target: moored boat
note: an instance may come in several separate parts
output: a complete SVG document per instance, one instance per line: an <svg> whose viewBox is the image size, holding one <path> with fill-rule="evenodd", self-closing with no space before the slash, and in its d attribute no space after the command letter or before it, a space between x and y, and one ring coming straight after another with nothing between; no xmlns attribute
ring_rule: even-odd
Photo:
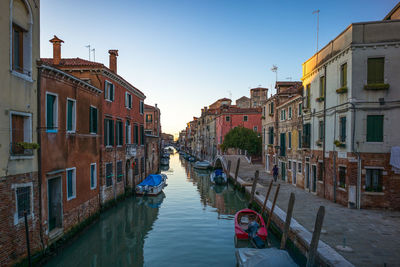
<svg viewBox="0 0 400 267"><path fill-rule="evenodd" d="M201 169L207 169L211 167L211 164L207 161L198 161L194 164L194 168Z"/></svg>
<svg viewBox="0 0 400 267"><path fill-rule="evenodd" d="M266 241L267 235L267 230L265 226L265 223L261 215L255 211L250 209L245 209L238 211L235 215L235 237L239 240L243 240L254 239L257 235L262 241Z"/></svg>
<svg viewBox="0 0 400 267"><path fill-rule="evenodd" d="M136 194L141 195L158 195L166 185L166 181L167 177L165 174L152 174L148 176L141 183L136 186Z"/></svg>
<svg viewBox="0 0 400 267"><path fill-rule="evenodd" d="M215 169L210 175L210 179L212 183L217 184L226 184L227 182L227 177L225 173L224 173L222 169Z"/></svg>

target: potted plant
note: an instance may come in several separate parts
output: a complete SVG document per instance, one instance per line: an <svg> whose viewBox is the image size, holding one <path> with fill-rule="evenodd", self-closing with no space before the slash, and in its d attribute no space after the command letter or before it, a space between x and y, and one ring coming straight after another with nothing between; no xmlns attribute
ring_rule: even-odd
<svg viewBox="0 0 400 267"><path fill-rule="evenodd" d="M337 147L345 147L345 143L338 140L335 140L334 143L336 146Z"/></svg>
<svg viewBox="0 0 400 267"><path fill-rule="evenodd" d="M316 145L318 146L322 146L322 140L320 139L316 141Z"/></svg>
<svg viewBox="0 0 400 267"><path fill-rule="evenodd" d="M261 119L264 120L265 118L265 116L261 116Z"/></svg>
<svg viewBox="0 0 400 267"><path fill-rule="evenodd" d="M322 96L315 99L317 100L315 101L319 102L323 102L324 101L324 97Z"/></svg>
<svg viewBox="0 0 400 267"><path fill-rule="evenodd" d="M23 149L38 149L39 147L40 146L36 143L23 142L19 142L15 144L17 145L17 146Z"/></svg>
<svg viewBox="0 0 400 267"><path fill-rule="evenodd" d="M390 85L385 83L371 83L373 84L368 84L364 86L364 89L367 90L384 90L389 89Z"/></svg>
<svg viewBox="0 0 400 267"><path fill-rule="evenodd" d="M347 86L343 86L345 87L338 88L336 91L337 94L343 94L348 92L348 90Z"/></svg>

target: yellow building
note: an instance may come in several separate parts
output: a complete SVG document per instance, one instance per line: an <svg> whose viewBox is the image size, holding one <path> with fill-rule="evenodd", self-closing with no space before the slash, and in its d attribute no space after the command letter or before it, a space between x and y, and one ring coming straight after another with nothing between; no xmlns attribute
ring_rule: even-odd
<svg viewBox="0 0 400 267"><path fill-rule="evenodd" d="M31 247L34 251L39 245L39 194L37 148L37 71L36 62L39 58L39 37L40 29L39 8L40 0L1 0L0 5L0 34L2 38L0 45L0 188L1 207L0 212L0 225L1 231L0 248L0 266L6 266L11 264L26 255L26 250L24 220L24 212L27 213L29 228L31 232Z"/></svg>

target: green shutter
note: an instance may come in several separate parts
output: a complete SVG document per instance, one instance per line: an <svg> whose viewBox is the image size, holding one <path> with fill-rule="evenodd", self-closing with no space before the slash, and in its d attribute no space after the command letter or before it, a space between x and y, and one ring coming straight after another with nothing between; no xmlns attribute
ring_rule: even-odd
<svg viewBox="0 0 400 267"><path fill-rule="evenodd" d="M51 129L55 127L54 122L54 104L55 96L47 94L47 105L46 109L47 109L46 127Z"/></svg>
<svg viewBox="0 0 400 267"><path fill-rule="evenodd" d="M108 120L106 119L104 119L104 130L103 128L104 136L104 144L105 146L108 145L108 133L107 128Z"/></svg>
<svg viewBox="0 0 400 267"><path fill-rule="evenodd" d="M346 138L346 117L341 117L340 120L340 132L341 130L340 136L341 142L345 142Z"/></svg>
<svg viewBox="0 0 400 267"><path fill-rule="evenodd" d="M89 114L89 133L92 133L93 131L93 109L94 108L90 107Z"/></svg>
<svg viewBox="0 0 400 267"><path fill-rule="evenodd" d="M367 83L370 84L379 83L383 83L384 81L384 58L369 58L368 61L367 65L368 73Z"/></svg>
<svg viewBox="0 0 400 267"><path fill-rule="evenodd" d="M323 76L321 77L320 78L320 97L324 97L324 91L325 81L325 77Z"/></svg>
<svg viewBox="0 0 400 267"><path fill-rule="evenodd" d="M98 112L97 108L93 108L93 113L92 117L93 121L93 133L97 133L98 131Z"/></svg>
<svg viewBox="0 0 400 267"><path fill-rule="evenodd" d="M113 146L114 146L114 135L115 137L114 133L115 135L114 128L114 121L112 120L108 121L110 122L110 145Z"/></svg>
<svg viewBox="0 0 400 267"><path fill-rule="evenodd" d="M73 101L69 100L67 100L67 131L72 131L73 129L73 103L74 105Z"/></svg>
<svg viewBox="0 0 400 267"><path fill-rule="evenodd" d="M107 99L107 94L108 90L107 85L107 81L105 81L104 84L104 98Z"/></svg>
<svg viewBox="0 0 400 267"><path fill-rule="evenodd" d="M383 120L384 116L382 115L368 115L367 118L367 142L383 142Z"/></svg>
<svg viewBox="0 0 400 267"><path fill-rule="evenodd" d="M341 87L343 87L347 86L347 63L346 63L344 64L343 64L341 69L342 71L341 76L342 74L342 82Z"/></svg>

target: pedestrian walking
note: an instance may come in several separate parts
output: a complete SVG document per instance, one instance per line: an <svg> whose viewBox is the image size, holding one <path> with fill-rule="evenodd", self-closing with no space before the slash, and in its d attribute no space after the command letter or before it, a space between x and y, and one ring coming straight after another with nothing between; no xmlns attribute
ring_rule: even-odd
<svg viewBox="0 0 400 267"><path fill-rule="evenodd" d="M278 175L278 169L277 165L274 165L272 172L273 170L273 176L275 183L277 181Z"/></svg>

